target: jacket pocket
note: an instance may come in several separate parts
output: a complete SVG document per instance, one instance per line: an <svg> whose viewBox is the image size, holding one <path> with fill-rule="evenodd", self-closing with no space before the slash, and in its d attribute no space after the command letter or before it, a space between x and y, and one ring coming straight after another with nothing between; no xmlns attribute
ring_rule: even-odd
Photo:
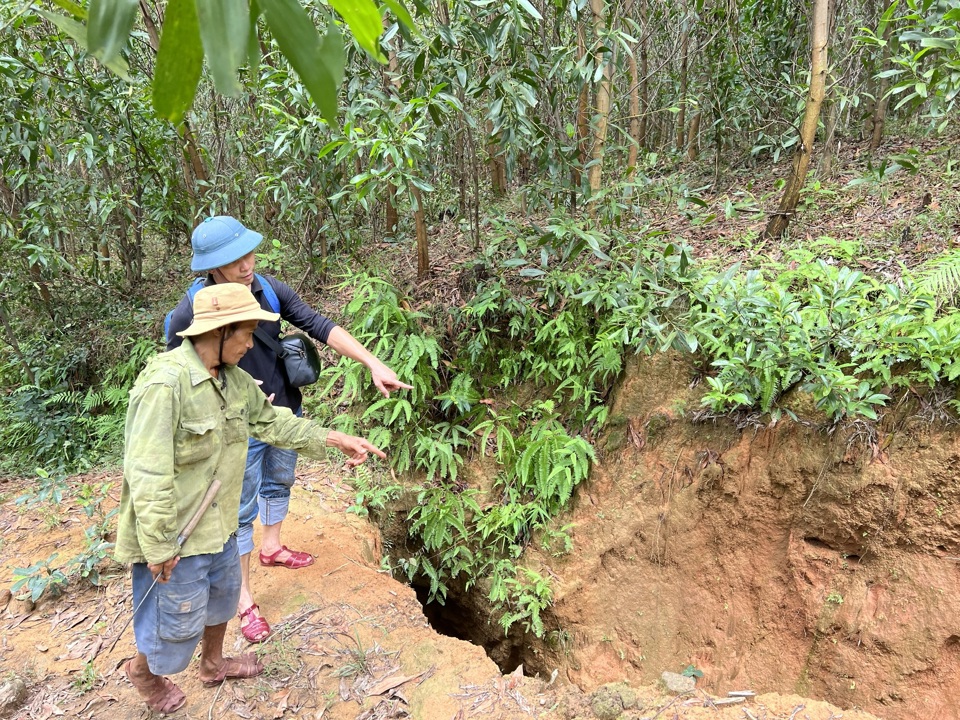
<svg viewBox="0 0 960 720"><path fill-rule="evenodd" d="M218 443L217 432L218 419L213 417L194 419L182 420L176 434L175 443L175 460L178 465L188 465L209 458L215 451Z"/></svg>
<svg viewBox="0 0 960 720"><path fill-rule="evenodd" d="M224 438L224 443L229 444L240 442L246 442L249 436L245 409L234 409L227 411L225 415Z"/></svg>
<svg viewBox="0 0 960 720"><path fill-rule="evenodd" d="M207 587L205 583L192 582L181 586L170 588L160 596L158 604L158 633L160 638L169 642L182 642L202 636L205 624L207 603Z"/></svg>

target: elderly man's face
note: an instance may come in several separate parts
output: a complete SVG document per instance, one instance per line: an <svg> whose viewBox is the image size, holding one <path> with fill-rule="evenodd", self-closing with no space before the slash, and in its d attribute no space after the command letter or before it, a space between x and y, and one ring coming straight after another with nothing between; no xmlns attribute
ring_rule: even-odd
<svg viewBox="0 0 960 720"><path fill-rule="evenodd" d="M258 325L258 321L248 321L239 324L231 335L224 340L221 359L225 364L236 365L240 360L254 344L253 337Z"/></svg>

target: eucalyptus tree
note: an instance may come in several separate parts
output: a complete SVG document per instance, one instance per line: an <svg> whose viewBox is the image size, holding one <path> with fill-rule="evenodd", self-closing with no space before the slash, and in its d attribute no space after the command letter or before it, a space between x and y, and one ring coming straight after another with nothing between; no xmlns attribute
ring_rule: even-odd
<svg viewBox="0 0 960 720"><path fill-rule="evenodd" d="M794 153L791 170L778 211L770 219L764 232L765 237L779 238L787 228L789 221L797 206L801 191L806 181L806 172L809 165L819 121L820 111L825 95L827 68L830 18L829 0L814 0L811 25L811 59L809 92L807 98L803 120L799 134L799 142Z"/></svg>

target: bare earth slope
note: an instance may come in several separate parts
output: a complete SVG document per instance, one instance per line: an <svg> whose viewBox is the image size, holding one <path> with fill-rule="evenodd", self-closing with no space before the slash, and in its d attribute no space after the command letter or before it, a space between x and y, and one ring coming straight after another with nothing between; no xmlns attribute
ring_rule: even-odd
<svg viewBox="0 0 960 720"><path fill-rule="evenodd" d="M259 604L276 631L263 648L268 672L257 680L228 683L218 689L202 688L192 667L175 678L188 695L188 703L175 718L378 718L460 719L465 718L610 718L610 692L605 687L589 696L559 677L555 682L513 674L505 677L477 646L435 633L427 624L412 589L379 572L379 545L373 526L362 519L344 512L352 496L327 467L302 468L290 517L284 528L286 543L317 552L317 563L299 572L254 566L254 584ZM131 613L127 579L122 568L114 567L115 576L98 590L73 585L60 597L43 601L31 611L14 599L0 616L3 637L0 647L1 682L20 677L27 685L28 696L21 706L7 708L5 715L19 719L80 718L143 718L151 716L119 668L135 652L129 628L112 651L109 645ZM57 552L56 567L76 555L83 547L83 529L91 521L71 502L27 510L14 502L28 487L26 481L1 482L0 527L0 587L9 587L14 567L26 567ZM631 688L621 685L617 696L628 703L621 718L744 718L828 720L842 715L836 707L795 696L762 695L736 707L715 707L712 696L701 690L677 697L655 686ZM237 652L246 648L235 620L228 630L228 651ZM74 479L74 484L115 480L117 476L101 475ZM873 717L849 711L841 717L853 720Z"/></svg>
<svg viewBox="0 0 960 720"><path fill-rule="evenodd" d="M678 670L691 663L705 674L698 685L716 694L746 686L761 692L796 693L897 720L947 720L960 718L960 562L960 432L957 427L939 427L917 413L930 408L910 397L874 429L862 424L836 428L832 433L786 420L771 428L746 417L696 423L688 418L699 405L698 388L690 389L691 370L678 355L665 355L633 362L617 395L599 463L579 493L576 510L563 522L574 522L574 553L561 558L543 556L541 569L557 576L556 602L546 626L563 630L563 644L543 647L545 665L560 664L571 681L584 688L626 677L637 683L652 682L664 668ZM820 422L809 400L798 394L790 400L803 421Z"/></svg>

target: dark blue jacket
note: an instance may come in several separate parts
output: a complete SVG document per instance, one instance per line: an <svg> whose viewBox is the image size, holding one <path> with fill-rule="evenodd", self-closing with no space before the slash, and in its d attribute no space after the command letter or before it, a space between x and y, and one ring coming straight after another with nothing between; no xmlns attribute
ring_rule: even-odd
<svg viewBox="0 0 960 720"><path fill-rule="evenodd" d="M302 396L300 390L289 385L282 365L274 351L254 335L254 347L239 361L239 366L257 380L263 380L261 388L266 395L276 394L272 404L295 410L300 407ZM281 318L318 341L326 344L329 334L337 324L316 312L288 286L272 276L266 276L267 281L271 283L279 301ZM167 340L167 351L179 347L183 339L175 334L187 328L193 320L193 308L190 300L185 294L171 316ZM264 294L259 279L255 277L251 289L260 306L267 311L274 312ZM261 321L260 326L270 337L278 337L280 333L280 322ZM205 286L216 284L212 276L208 276Z"/></svg>

